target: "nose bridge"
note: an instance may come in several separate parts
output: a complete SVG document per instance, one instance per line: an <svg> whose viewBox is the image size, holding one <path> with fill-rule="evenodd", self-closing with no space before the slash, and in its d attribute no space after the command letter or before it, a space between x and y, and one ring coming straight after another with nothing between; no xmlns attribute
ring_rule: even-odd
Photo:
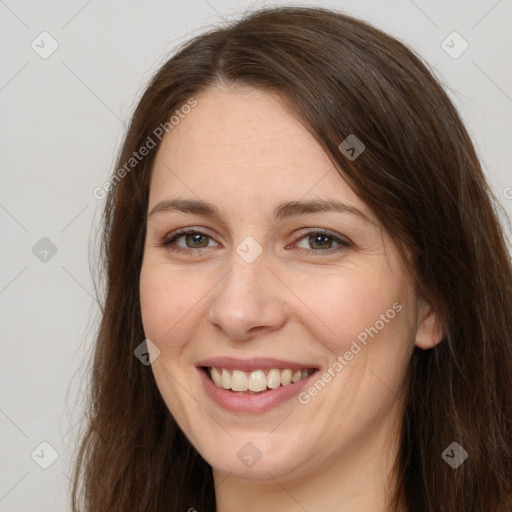
<svg viewBox="0 0 512 512"><path fill-rule="evenodd" d="M285 314L283 301L279 297L281 292L278 281L267 266L267 262L264 252L258 250L253 241L245 239L233 252L230 261L230 270L218 284L210 306L209 317L211 323L221 330L231 339L245 340L250 338L256 330L260 333L264 330L271 331L280 327L285 322Z"/></svg>

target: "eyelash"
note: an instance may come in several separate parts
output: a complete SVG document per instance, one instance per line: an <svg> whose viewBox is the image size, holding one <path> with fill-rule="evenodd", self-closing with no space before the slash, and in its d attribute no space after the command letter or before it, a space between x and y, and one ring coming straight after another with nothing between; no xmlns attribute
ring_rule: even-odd
<svg viewBox="0 0 512 512"><path fill-rule="evenodd" d="M336 235L325 229L316 229L305 233L293 243L294 244L312 235L321 235L331 239L340 245L338 247L322 250L321 249L313 250L300 249L307 255L316 257L320 257L325 254L331 254L339 252L343 249L352 247L352 244L347 240ZM158 245L166 248L170 250L184 254L197 255L198 250L202 249L206 249L209 247L199 248L184 248L174 245L174 242L185 235L194 234L199 234L207 237L213 239L210 235L194 228L181 228L166 236Z"/></svg>

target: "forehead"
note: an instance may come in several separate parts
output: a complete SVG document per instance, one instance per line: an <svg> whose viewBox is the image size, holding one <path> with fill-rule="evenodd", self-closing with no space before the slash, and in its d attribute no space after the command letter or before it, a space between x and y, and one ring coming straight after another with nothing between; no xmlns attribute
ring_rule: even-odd
<svg viewBox="0 0 512 512"><path fill-rule="evenodd" d="M355 204L371 217L371 212L344 181L323 149L284 101L274 94L247 88L220 89L214 88L196 96L197 106L184 116L164 138L158 152L153 171L149 206L168 197L196 196L222 205L236 204L240 208L254 208L261 204L276 204L284 200L327 196Z"/></svg>

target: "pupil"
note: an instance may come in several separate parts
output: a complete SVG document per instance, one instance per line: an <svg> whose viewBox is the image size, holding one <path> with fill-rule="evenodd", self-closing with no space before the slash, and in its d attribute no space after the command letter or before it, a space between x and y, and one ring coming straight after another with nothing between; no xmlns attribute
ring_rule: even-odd
<svg viewBox="0 0 512 512"><path fill-rule="evenodd" d="M189 238L190 236L192 240L192 244L201 244L201 238L205 235L199 234L195 234L193 235L189 235Z"/></svg>
<svg viewBox="0 0 512 512"><path fill-rule="evenodd" d="M324 246L328 243L329 237L325 235L317 235L313 237L313 242L315 245ZM323 240L323 244L322 242Z"/></svg>

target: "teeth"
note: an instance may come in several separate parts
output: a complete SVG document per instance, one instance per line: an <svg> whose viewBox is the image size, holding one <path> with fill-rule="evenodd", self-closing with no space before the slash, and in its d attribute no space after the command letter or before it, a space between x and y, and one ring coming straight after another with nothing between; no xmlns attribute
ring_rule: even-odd
<svg viewBox="0 0 512 512"><path fill-rule="evenodd" d="M292 370L288 369L284 369L281 375L281 384L283 385L287 385L291 383L292 379Z"/></svg>
<svg viewBox="0 0 512 512"><path fill-rule="evenodd" d="M248 379L247 375L243 372L238 370L234 370L231 379L231 389L234 391L247 391L248 387Z"/></svg>
<svg viewBox="0 0 512 512"><path fill-rule="evenodd" d="M225 369L209 368L209 374L213 382L219 387L229 390L240 392L245 392L247 391L255 393L262 392L268 389L272 389L298 382L309 376L314 370L308 369L304 369L293 371L290 369L271 369L266 373L262 370L258 370L248 373L238 370L229 371Z"/></svg>
<svg viewBox="0 0 512 512"><path fill-rule="evenodd" d="M210 375L212 379L217 386L222 387L222 378L219 372L216 368L211 368Z"/></svg>
<svg viewBox="0 0 512 512"><path fill-rule="evenodd" d="M296 370L293 374L292 378L292 382L295 383L301 380L302 378L302 370Z"/></svg>
<svg viewBox="0 0 512 512"><path fill-rule="evenodd" d="M273 389L279 387L281 384L281 372L277 369L271 369L268 374L266 380L267 378L267 384L266 384L268 388Z"/></svg>
<svg viewBox="0 0 512 512"><path fill-rule="evenodd" d="M222 370L221 383L221 384L224 389L230 389L231 387L231 377L228 371L224 369Z"/></svg>
<svg viewBox="0 0 512 512"><path fill-rule="evenodd" d="M257 371L253 371L250 375L248 388L252 391L257 392L265 390L267 387L267 379L263 371L259 370Z"/></svg>

